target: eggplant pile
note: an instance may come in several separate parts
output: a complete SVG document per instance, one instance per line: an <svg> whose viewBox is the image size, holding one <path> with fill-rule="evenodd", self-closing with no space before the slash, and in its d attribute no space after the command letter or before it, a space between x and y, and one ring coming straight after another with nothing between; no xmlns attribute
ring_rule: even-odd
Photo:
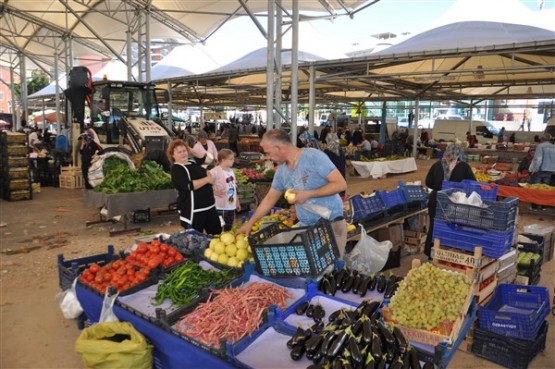
<svg viewBox="0 0 555 369"><path fill-rule="evenodd" d="M399 283L404 277L394 275L392 272L387 278L384 273L365 275L356 270L352 270L348 268L343 269L325 273L320 280L318 284L318 290L325 294L334 296L339 289L344 293L351 292L360 296L364 297L368 291L376 291L380 293L384 293L384 298L391 298L394 294L399 285Z"/></svg>
<svg viewBox="0 0 555 369"><path fill-rule="evenodd" d="M329 315L329 323L324 327L315 328L318 323L305 330L300 327L287 343L291 358L296 361L300 360L304 355L315 363L306 369L434 369L433 364L429 363L422 368L415 349L410 346L400 330L395 327L391 332L385 324L378 319L379 315L378 308L380 303L376 301L364 300L355 310L342 308Z"/></svg>

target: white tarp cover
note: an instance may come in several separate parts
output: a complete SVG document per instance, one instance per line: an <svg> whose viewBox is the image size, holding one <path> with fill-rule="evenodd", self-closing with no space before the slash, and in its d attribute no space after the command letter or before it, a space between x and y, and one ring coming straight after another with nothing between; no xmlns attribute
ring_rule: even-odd
<svg viewBox="0 0 555 369"><path fill-rule="evenodd" d="M263 14L267 12L268 1L242 1L238 0L220 1L144 0L111 1L101 0L78 1L74 0L61 1L57 0L24 1L3 1L0 20L0 62L12 64L16 52L20 52L47 70L54 64L54 55L56 50L60 52L65 48L64 41L69 35L71 40L71 54L78 58L94 55L103 55L111 58L116 57L123 61L129 31L136 35L139 28L144 33L146 18L150 19L149 31L151 39L160 38L172 38L196 44L206 41L221 25L229 20L250 16L242 4L246 6L251 14ZM312 11L322 15L336 16L349 15L373 1L365 0L329 0L324 2L316 0L299 1L300 12ZM280 7L291 10L292 0L282 0ZM13 50L15 53L2 53L3 49ZM58 62L63 65L65 61L61 57Z"/></svg>

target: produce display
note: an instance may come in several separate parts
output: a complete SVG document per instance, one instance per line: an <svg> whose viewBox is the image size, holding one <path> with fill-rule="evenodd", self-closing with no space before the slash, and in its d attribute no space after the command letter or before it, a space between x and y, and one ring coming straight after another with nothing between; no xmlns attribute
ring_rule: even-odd
<svg viewBox="0 0 555 369"><path fill-rule="evenodd" d="M397 155L395 154L396 155L391 155L386 157L378 158L369 158L363 155L360 156L359 161L367 162L380 161L389 161L405 159L407 157L405 157L401 155Z"/></svg>
<svg viewBox="0 0 555 369"><path fill-rule="evenodd" d="M263 312L271 305L275 305L282 309L286 308L286 300L292 297L290 292L285 288L271 283L255 282L245 286L214 291L216 297L208 302L202 303L192 312L184 316L175 326L178 331L212 347L219 347L221 339L235 342L252 333L260 326Z"/></svg>
<svg viewBox="0 0 555 369"><path fill-rule="evenodd" d="M384 293L384 298L391 298L398 288L400 282L404 278L396 276L392 273L387 278L384 273L366 275L361 273L356 270L352 270L348 268L336 270L324 274L318 284L318 290L328 295L334 296L339 289L344 293L352 292L354 294L364 297L368 291L376 291L380 293Z"/></svg>
<svg viewBox="0 0 555 369"><path fill-rule="evenodd" d="M211 240L209 244L209 247L204 250L204 257L209 260L225 266L236 268L240 268L246 260L253 261L252 251L247 238L244 234L237 234L236 236L231 232L223 232L217 237Z"/></svg>
<svg viewBox="0 0 555 369"><path fill-rule="evenodd" d="M210 270L205 270L197 263L190 261L186 261L185 263L175 268L171 272L158 286L156 294L151 302L155 306L161 305L165 299L171 299L173 305L181 306L189 303L199 297L199 289L212 286L216 288L221 288L238 277L238 273L230 269L222 271Z"/></svg>
<svg viewBox="0 0 555 369"><path fill-rule="evenodd" d="M138 268L133 262L125 260L117 260L107 264L102 267L95 263L92 264L82 272L79 279L83 284L87 285L103 294L109 286L116 288L118 292L123 292L144 282L147 280L151 272L151 268Z"/></svg>
<svg viewBox="0 0 555 369"><path fill-rule="evenodd" d="M547 184L543 184L543 183L541 184L527 184L526 187L527 188L541 190L551 191L555 191L555 186L551 186Z"/></svg>
<svg viewBox="0 0 555 369"><path fill-rule="evenodd" d="M240 169L241 174L246 177L249 178L247 179L253 181L260 180L271 180L275 174L275 170L273 169L264 169L262 168L258 165L256 165L255 168L244 168Z"/></svg>
<svg viewBox="0 0 555 369"><path fill-rule="evenodd" d="M518 254L518 264L522 266L529 266L533 263L537 265L538 261L540 260L541 256L540 254L532 252L526 252L520 251Z"/></svg>
<svg viewBox="0 0 555 369"><path fill-rule="evenodd" d="M250 234L256 233L265 223L272 222L278 222L282 223L286 226L291 227L297 222L297 218L294 209L279 209L271 214L263 217L252 226Z"/></svg>
<svg viewBox="0 0 555 369"><path fill-rule="evenodd" d="M179 232L172 234L167 241L167 243L174 246L181 252L187 256L191 256L196 252L203 252L208 246L210 241L213 237L209 235L199 232L193 229L190 229L185 231Z"/></svg>
<svg viewBox="0 0 555 369"><path fill-rule="evenodd" d="M152 161L144 161L139 170L131 169L127 162L115 157L109 157L105 159L103 166L104 180L93 189L97 192L112 193L124 193L168 189L173 188L170 174L164 171L160 165Z"/></svg>
<svg viewBox="0 0 555 369"><path fill-rule="evenodd" d="M470 282L465 274L452 272L440 269L430 263L426 263L420 267L409 271L405 279L401 281L396 293L391 299L389 306L391 313L391 319L395 322L407 327L412 328L429 330L450 331L450 327L459 313L469 292Z"/></svg>
<svg viewBox="0 0 555 369"><path fill-rule="evenodd" d="M299 327L296 332L286 344L290 350L290 358L298 362L305 354L307 359L312 360L316 363L308 367L309 369L323 368L384 368L401 369L405 368L422 369L415 349L409 345L402 332L397 327L390 331L387 326L374 317L380 304L376 301L364 300L356 309L350 310L343 308L329 314L327 325L320 324L322 313L317 305L308 305L304 303L298 306L296 313L300 314L311 314L317 324L305 330ZM429 364L423 368L430 368ZM313 307L310 313L309 308Z"/></svg>
<svg viewBox="0 0 555 369"><path fill-rule="evenodd" d="M125 259L140 267L153 269L161 265L165 268L169 268L179 263L183 262L184 258L182 254L173 247L166 244L158 240L153 240L149 245L145 242L141 242L137 245L136 249L129 254Z"/></svg>

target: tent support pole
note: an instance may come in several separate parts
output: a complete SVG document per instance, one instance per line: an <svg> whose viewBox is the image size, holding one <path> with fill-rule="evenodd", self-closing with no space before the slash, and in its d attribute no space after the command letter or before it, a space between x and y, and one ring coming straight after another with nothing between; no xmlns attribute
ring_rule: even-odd
<svg viewBox="0 0 555 369"><path fill-rule="evenodd" d="M293 21L292 26L292 40L291 63L291 120L290 124L291 128L291 141L296 146L297 134L298 96L298 55L299 21L299 1L293 1L292 4L293 7L292 14Z"/></svg>
<svg viewBox="0 0 555 369"><path fill-rule="evenodd" d="M268 30L267 45L267 60L266 81L267 85L266 90L267 119L266 125L266 129L269 130L273 128L273 102L274 88L273 84L274 74L274 48L275 28L274 19L275 11L274 0L268 0L268 15L267 26Z"/></svg>

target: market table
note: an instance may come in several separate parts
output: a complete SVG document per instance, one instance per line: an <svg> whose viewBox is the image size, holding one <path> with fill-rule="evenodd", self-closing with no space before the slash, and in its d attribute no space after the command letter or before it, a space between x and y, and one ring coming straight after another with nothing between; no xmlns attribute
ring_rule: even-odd
<svg viewBox="0 0 555 369"><path fill-rule="evenodd" d="M501 197L518 197L520 201L533 204L548 206L555 206L555 191L551 190L542 190L523 187L509 186L502 185L498 185L498 191L497 195Z"/></svg>
<svg viewBox="0 0 555 369"><path fill-rule="evenodd" d="M363 179L371 176L374 179L380 178L390 173L405 173L418 170L417 169L415 158L410 157L398 160L383 161L377 160L369 162L357 161L352 161L350 162Z"/></svg>
<svg viewBox="0 0 555 369"><path fill-rule="evenodd" d="M124 227L123 231L111 231L110 236L120 233L135 231L141 228L128 229L127 224L127 213L140 209L146 209L163 207L175 203L177 196L177 191L174 189L161 190L141 192L125 193L109 194L92 190L84 190L84 203L85 207L105 208L107 213L101 213L109 220L104 220L87 222L87 225L108 221L118 215L122 215Z"/></svg>
<svg viewBox="0 0 555 369"><path fill-rule="evenodd" d="M234 368L229 363L188 342L174 334L167 331L147 320L138 316L114 303L113 310L120 321L125 321L130 323L152 343L153 347L153 368ZM89 321L94 322L98 322L102 308L103 298L98 294L78 284L76 286L76 295Z"/></svg>
<svg viewBox="0 0 555 369"><path fill-rule="evenodd" d="M480 155L495 156L498 158L497 161L506 162L511 162L515 161L519 162L527 155L526 151L503 150L489 149L467 148L465 150L465 155Z"/></svg>

